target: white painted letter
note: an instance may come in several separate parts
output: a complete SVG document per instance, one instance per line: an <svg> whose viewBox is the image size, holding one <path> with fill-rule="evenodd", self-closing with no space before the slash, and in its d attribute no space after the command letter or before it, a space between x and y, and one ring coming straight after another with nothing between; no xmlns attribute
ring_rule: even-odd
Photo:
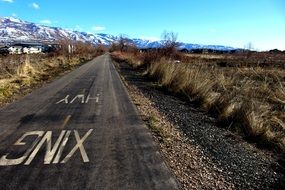
<svg viewBox="0 0 285 190"><path fill-rule="evenodd" d="M75 146L70 152L61 162L62 163L66 163L72 156L76 151L78 149L79 149L84 162L89 162L89 159L84 148L83 143L86 139L91 133L93 130L94 129L90 129L84 136L81 140L78 133L75 129L74 132L74 133L77 143Z"/></svg>
<svg viewBox="0 0 285 190"><path fill-rule="evenodd" d="M65 133L65 130L63 130L57 140L53 147L51 147L52 145L51 146L52 131L50 131L46 132L46 133L29 157L27 161L26 160L25 165L29 165L36 155L40 149L42 145L46 142L47 142L45 158L44 159L44 164L50 164L53 157L54 156Z"/></svg>
<svg viewBox="0 0 285 190"><path fill-rule="evenodd" d="M56 156L55 155L55 159L53 161L54 164L58 163L64 148L68 140L69 136L71 132L71 131L68 130L65 135L63 139L63 141L60 146Z"/></svg>
<svg viewBox="0 0 285 190"><path fill-rule="evenodd" d="M32 145L25 153L22 157L15 159L7 159L8 154L2 156L0 160L0 166L17 165L22 163L27 157L28 156L39 141L40 139L40 137L42 137L44 133L44 131L34 131L30 132L27 132L19 139L18 140L14 145L20 146L21 145L25 145L26 143L22 141L28 136L35 135L39 136L37 138Z"/></svg>
<svg viewBox="0 0 285 190"><path fill-rule="evenodd" d="M55 103L58 104L62 102L65 102L63 103L68 104L68 99L69 95L68 94L65 98Z"/></svg>
<svg viewBox="0 0 285 190"><path fill-rule="evenodd" d="M89 94L86 99L85 103L88 103L89 100L95 100L96 102L97 104L99 100L98 94L97 97L93 98L90 97L90 94Z"/></svg>
<svg viewBox="0 0 285 190"><path fill-rule="evenodd" d="M84 103L84 95L82 94L80 94L76 96L69 102L72 103L78 98L79 100L81 97L81 103Z"/></svg>

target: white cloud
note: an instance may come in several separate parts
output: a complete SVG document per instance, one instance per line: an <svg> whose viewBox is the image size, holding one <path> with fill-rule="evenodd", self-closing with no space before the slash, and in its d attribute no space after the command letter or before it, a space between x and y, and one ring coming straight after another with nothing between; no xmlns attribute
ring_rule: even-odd
<svg viewBox="0 0 285 190"><path fill-rule="evenodd" d="M14 3L14 0L0 0L3 2Z"/></svg>
<svg viewBox="0 0 285 190"><path fill-rule="evenodd" d="M160 38L152 36L140 36L139 38L143 40L155 41L159 41L160 39Z"/></svg>
<svg viewBox="0 0 285 190"><path fill-rule="evenodd" d="M16 13L12 13L12 17L17 17L17 14Z"/></svg>
<svg viewBox="0 0 285 190"><path fill-rule="evenodd" d="M39 9L41 7L36 3L35 2L31 4L31 7L35 9Z"/></svg>
<svg viewBox="0 0 285 190"><path fill-rule="evenodd" d="M43 19L45 20L41 20L40 23L45 24L52 24L52 21L51 21L47 19Z"/></svg>
<svg viewBox="0 0 285 190"><path fill-rule="evenodd" d="M93 26L91 29L94 31L104 31L106 28L102 26Z"/></svg>

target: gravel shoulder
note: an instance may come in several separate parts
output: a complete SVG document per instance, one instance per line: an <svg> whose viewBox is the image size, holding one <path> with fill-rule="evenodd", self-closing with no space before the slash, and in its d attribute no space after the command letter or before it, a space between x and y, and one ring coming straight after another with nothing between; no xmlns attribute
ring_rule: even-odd
<svg viewBox="0 0 285 190"><path fill-rule="evenodd" d="M285 189L285 182L284 167L282 170L277 161L279 157L274 154L264 150L261 150L225 129L219 127L216 123L215 119L207 115L193 105L188 102L161 89L158 85L142 75L142 71L134 69L125 63L115 63L118 70L127 88L132 99L140 113L142 118L152 131L154 139L158 145L163 156L183 189Z"/></svg>

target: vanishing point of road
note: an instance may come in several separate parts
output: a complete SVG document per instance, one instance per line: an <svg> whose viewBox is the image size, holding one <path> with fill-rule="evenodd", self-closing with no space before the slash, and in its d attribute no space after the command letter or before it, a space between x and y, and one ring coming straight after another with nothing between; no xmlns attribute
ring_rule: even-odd
<svg viewBox="0 0 285 190"><path fill-rule="evenodd" d="M10 190L15 189L140 189L178 189L177 183L164 162L147 128L140 118L113 64L109 54L105 54L87 63L66 75L34 91L20 100L0 109L0 189Z"/></svg>

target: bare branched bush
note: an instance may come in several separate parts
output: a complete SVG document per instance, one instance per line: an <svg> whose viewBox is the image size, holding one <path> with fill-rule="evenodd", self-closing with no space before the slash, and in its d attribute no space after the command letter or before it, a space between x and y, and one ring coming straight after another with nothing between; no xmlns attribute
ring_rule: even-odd
<svg viewBox="0 0 285 190"><path fill-rule="evenodd" d="M127 37L123 35L121 35L118 40L113 42L111 45L109 49L110 52L120 51L121 52L126 52L131 53L135 55L138 55L139 51L139 50L132 40Z"/></svg>
<svg viewBox="0 0 285 190"><path fill-rule="evenodd" d="M161 49L160 50L162 55L160 56L164 57L168 57L172 58L176 56L177 52L177 47L178 49L179 43L177 41L178 34L174 33L175 32L170 32L164 31L162 35L163 43L163 45Z"/></svg>

